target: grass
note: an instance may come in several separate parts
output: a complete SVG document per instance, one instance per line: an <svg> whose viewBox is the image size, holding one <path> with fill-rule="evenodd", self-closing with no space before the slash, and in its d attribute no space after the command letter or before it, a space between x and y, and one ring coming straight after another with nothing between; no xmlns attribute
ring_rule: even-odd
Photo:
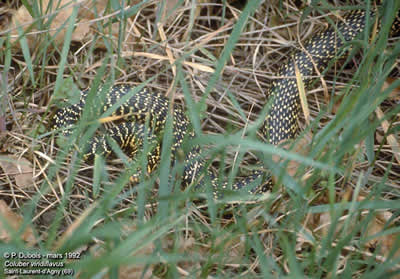
<svg viewBox="0 0 400 279"><path fill-rule="evenodd" d="M146 1L121 9L120 1L109 1L104 13L94 18L90 40L75 41L76 29L84 20L76 5L60 29L54 30L52 22L58 17L43 15L38 3L8 1L0 7L8 15L8 9L25 5L41 29L53 32L39 32L34 28L16 30L17 39L12 39L7 28L3 29L0 38L2 81L0 122L4 118L6 130L0 136L2 147L1 162L10 160L10 156L27 159L31 164L34 185L23 188L16 183L15 173L0 173L1 199L23 219L21 227L13 228L4 216L0 220L11 238L0 243L0 252L24 251L63 254L66 266L74 271L77 278L267 278L271 277L314 278L397 278L399 274L398 204L400 173L400 160L393 143L399 142L398 79L388 84L389 76L398 76L400 45L398 39L388 37L392 17L399 8L397 1L386 1L385 18L380 31L365 35L345 47L346 59L335 59L306 93L311 119L310 127L301 118L301 132L291 149L269 145L255 136L269 107L265 95L277 71L300 41L304 42L329 22L336 22L332 12L373 5L367 1L338 1L338 7L321 0L314 6L296 6L295 1L283 0L269 3L226 1L221 3L181 1L165 3L169 9L165 14L159 1ZM197 136L184 143L182 154L198 143L205 152L209 166L219 177L232 180L238 175L245 175L255 168L255 157L261 158L276 179L272 191L256 199L243 193L228 195L222 200L214 200L207 186L204 191L181 189L182 155L178 153L176 165L170 164L172 139L171 118L162 136L163 147L160 167L150 176L143 172L137 185L130 184L130 177L147 164L147 154L154 146L148 141L135 162L121 155L115 160L97 158L93 164L84 163L78 152L101 126L97 119L109 116L113 108L100 116L96 105L112 83L126 83L138 86L131 94L145 87L168 96L174 103L183 106ZM68 140L60 140L51 128L51 119L65 97L68 104L76 102L82 89L91 88L82 118ZM32 246L22 240L25 229L31 227L37 240ZM296 161L294 173L288 173L286 167ZM81 259L67 260L64 253L72 257L78 253ZM305 147L303 141L309 134L313 138ZM279 156L282 160L279 164L271 156ZM66 8L61 3L54 13ZM122 154L117 145L113 147L117 154ZM105 82L105 89L97 90Z"/></svg>

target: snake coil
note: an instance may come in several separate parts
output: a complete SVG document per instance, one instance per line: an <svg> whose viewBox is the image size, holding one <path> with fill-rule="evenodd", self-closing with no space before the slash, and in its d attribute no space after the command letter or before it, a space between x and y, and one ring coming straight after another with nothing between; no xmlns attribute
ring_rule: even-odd
<svg viewBox="0 0 400 279"><path fill-rule="evenodd" d="M292 55L288 62L281 67L278 73L279 78L274 80L268 95L273 98L272 105L261 129L264 137L268 139L269 143L276 145L285 140L295 137L298 132L297 120L299 115L298 89L295 78L295 68L297 67L306 86L310 84L312 75L317 71L322 70L330 60L338 55L338 51L347 43L351 41L364 32L367 18L367 12L363 10L354 10L341 17L336 26L331 26L325 30L315 35ZM129 119L108 130L108 136L115 140L132 158L141 147L146 134L143 123L146 115L150 115L153 131L158 132L162 130L165 125L169 109L169 100L159 94L149 92L146 88L128 98L112 115L131 115ZM85 104L88 91L83 91L79 103L59 110L56 114L54 128L70 127L80 119ZM188 135L189 122L183 111L178 105L174 105L172 111L174 139L172 145L172 155L181 147L184 137ZM204 162L199 157L200 149L196 146L186 157L185 169L183 176L183 184L190 184L195 181L201 185L203 179L198 177L204 167ZM104 113L130 92L133 88L123 85L115 85L106 93L105 101L99 104L100 113ZM84 159L91 159L96 152L105 155L111 154L112 150L105 135L101 135L93 138ZM265 171L254 171L251 175L241 180L236 181L232 187L233 190L238 190L255 180L261 178L265 175ZM160 145L149 156L149 165L154 166L158 163L160 156ZM252 193L266 191L271 182L268 181L248 190ZM210 171L206 172L215 188L214 195L218 196L218 182L214 175ZM400 20L396 20L392 27L392 31L399 31ZM374 11L370 11L368 16L372 18L376 15ZM148 138L153 140L154 136L147 134Z"/></svg>

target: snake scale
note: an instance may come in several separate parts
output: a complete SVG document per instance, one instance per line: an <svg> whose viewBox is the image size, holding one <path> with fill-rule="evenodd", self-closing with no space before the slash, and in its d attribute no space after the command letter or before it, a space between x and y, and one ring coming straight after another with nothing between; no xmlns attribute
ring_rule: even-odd
<svg viewBox="0 0 400 279"><path fill-rule="evenodd" d="M298 88L295 77L295 67L297 66L306 87L312 80L311 76L325 67L333 57L337 57L339 50L347 43L351 41L364 32L367 18L367 12L363 10L353 10L338 19L338 23L315 35L292 55L288 62L281 67L278 73L279 78L275 79L268 93L272 100L272 104L261 129L263 135L269 143L276 145L285 140L294 138L298 132L298 126L297 122L300 111ZM84 160L89 160L96 154L108 155L113 152L107 137L113 138L130 157L134 157L143 145L145 137L152 141L165 125L169 109L169 99L159 94L151 92L145 88L131 97L114 111L112 115L130 115L123 122L108 130L106 135L97 136L92 139L84 156ZM188 185L194 182L200 185L204 182L204 177L199 177L199 173L206 173L214 188L215 197L219 196L217 179L211 171L204 171L204 160L199 156L200 148L196 145L186 157L183 178L183 184ZM71 127L80 119L86 100L88 90L82 92L79 103L58 110L55 116L54 128L67 130ZM172 108L173 130L172 155L174 155L181 146L185 137L190 137L189 122L183 110L175 104ZM124 85L114 85L106 92L105 101L98 104L102 114L132 90L132 87ZM239 190L258 178L264 179L265 171L254 171L251 175L237 181L232 185L232 190ZM158 144L148 156L148 171L152 171L159 161L160 157L160 144ZM249 189L250 193L263 192L269 188L271 180ZM145 132L145 123L146 116L150 116L150 124L152 132ZM400 20L396 19L391 28L397 32L400 28ZM369 11L369 18L375 17L375 11ZM226 183L222 183L222 188L226 187Z"/></svg>

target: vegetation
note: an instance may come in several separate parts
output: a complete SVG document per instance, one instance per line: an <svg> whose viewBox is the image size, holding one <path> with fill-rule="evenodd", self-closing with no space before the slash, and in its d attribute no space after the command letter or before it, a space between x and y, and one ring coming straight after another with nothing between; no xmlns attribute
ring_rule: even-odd
<svg viewBox="0 0 400 279"><path fill-rule="evenodd" d="M0 38L1 91L0 114L1 169L0 184L1 205L14 212L0 215L2 242L0 252L59 253L76 278L266 278L270 277L317 278L396 278L400 272L398 225L400 174L399 79L400 40L389 36L393 20L400 7L399 1L387 0L382 10L385 15L380 31L374 27L374 18L370 19L370 31L341 50L344 58L337 57L306 92L311 124L301 115L301 134L289 147L269 145L256 135L268 110L268 90L279 67L287 61L295 48L329 24L335 24L346 10L363 8L374 9L373 1L312 1L308 4L293 0L259 1L113 1L49 1L22 1L0 3L0 10L5 15ZM170 160L172 132L169 121L161 137L163 146L160 165L152 175L141 173L138 184L129 180L139 167L145 169L149 143L133 162L116 147L117 158L96 158L93 163L84 163L80 151L94 134L105 130L99 120L109 116L96 114L97 105L105 90L97 90L102 83L106 87L116 83L127 83L165 95L185 109L196 133L195 139L186 141L174 165ZM196 144L200 144L211 170L230 182L258 167L256 158L262 159L263 166L272 172L275 183L270 192L259 196L228 192L222 200L214 200L208 186L199 191L193 187L181 189L182 157ZM52 118L58 108L77 102L81 90L91 87L82 118L71 136L63 139L58 131L52 130ZM24 7L32 18L15 28L9 25L12 10ZM17 226L13 226L12 213L22 217ZM19 176L22 168L28 177Z"/></svg>

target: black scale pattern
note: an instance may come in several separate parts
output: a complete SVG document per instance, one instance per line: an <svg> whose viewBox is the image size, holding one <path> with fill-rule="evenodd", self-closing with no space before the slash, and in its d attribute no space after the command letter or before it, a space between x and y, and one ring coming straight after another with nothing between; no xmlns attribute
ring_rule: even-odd
<svg viewBox="0 0 400 279"><path fill-rule="evenodd" d="M305 85L309 85L316 68L321 71L331 59L337 56L340 49L345 43L354 40L360 33L364 32L366 17L365 11L358 10L350 12L343 17L343 21L339 19L336 29L332 26L316 35L304 44L304 49L300 48L294 53L288 63L282 66L278 74L279 79L275 79L268 95L273 98L271 109L266 117L262 130L263 135L268 139L270 143L275 145L285 140L295 137L298 131L297 123L299 112L298 90L295 77L295 63L303 78ZM126 118L126 122L119 124L107 132L123 149L129 149L133 157L142 144L144 135L144 127L141 123L147 115L151 117L151 124L155 131L160 131L164 127L169 107L169 100L161 95L150 92L144 89L125 102L113 115L129 114L130 118ZM204 163L199 157L200 150L198 145L187 155L183 179L186 186L197 180L199 185L203 184L203 178L198 179L198 174L203 172ZM84 91L79 104L59 110L55 117L55 128L68 127L79 121L85 103L86 91ZM188 120L180 107L175 105L173 108L174 138L172 149L173 154L180 148L189 126ZM100 105L103 113L132 89L130 86L116 85L106 95L106 101ZM86 157L90 158L96 152L107 156L111 151L105 136L97 136L92 141ZM233 190L238 190L255 180L263 177L266 173L262 171L254 171L252 175L236 182L233 186ZM155 165L159 162L160 150L158 146L153 153L149 155L149 165ZM215 190L215 197L219 197L218 181L211 172L207 171ZM248 191L252 193L265 191L269 188L271 180L259 186ZM400 31L400 18L392 26L392 33ZM148 139L153 140L153 134L148 134ZM226 184L222 183L222 188L227 188ZM369 15L374 18L374 12ZM152 170L153 166L148 169Z"/></svg>

